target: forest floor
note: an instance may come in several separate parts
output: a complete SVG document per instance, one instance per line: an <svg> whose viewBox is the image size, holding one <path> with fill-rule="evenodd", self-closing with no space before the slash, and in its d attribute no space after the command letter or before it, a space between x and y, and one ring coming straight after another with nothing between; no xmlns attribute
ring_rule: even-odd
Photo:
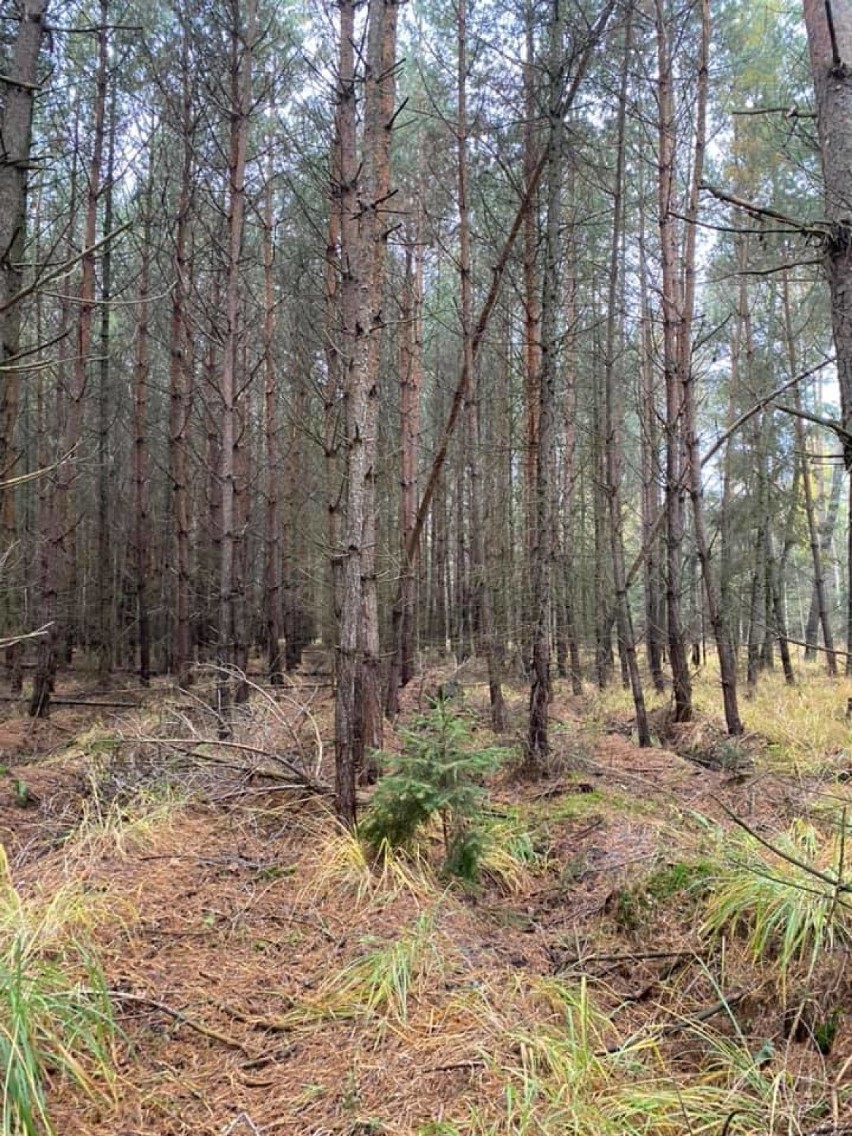
<svg viewBox="0 0 852 1136"><path fill-rule="evenodd" d="M47 723L34 723L13 707L0 723L0 837L8 862L0 937L9 933L9 895L27 911L50 910L69 927L43 951L61 962L65 943L85 937L101 966L116 1020L111 1063L92 1069L86 1092L46 1064L47 1105L59 1136L217 1136L272 1133L435 1136L697 1134L852 1134L852 917L845 847L852 782L847 705L852 683L811 671L791 690L770 674L743 708L750 733L733 743L715 716L718 688L711 675L697 677L698 720L687 727L667 728L664 699L653 713L659 746L641 751L631 737L631 712L626 694L572 696L559 684L552 707L555 762L546 779L527 783L517 776L526 695L512 691L507 761L487 782L484 864L477 885L455 883L438 871L439 833L431 832L416 855L388 855L377 864L335 823L326 796L293 784L292 768L305 771L314 788L333 779L329 689L307 674L275 693L257 689L228 746L219 743L200 687L190 696L152 687L138 708L60 706ZM491 747L486 691L474 666L460 676L468 747ZM402 718L386 740L393 750L443 675L437 668L406 691ZM59 692L77 695L87 687L79 677Z"/></svg>

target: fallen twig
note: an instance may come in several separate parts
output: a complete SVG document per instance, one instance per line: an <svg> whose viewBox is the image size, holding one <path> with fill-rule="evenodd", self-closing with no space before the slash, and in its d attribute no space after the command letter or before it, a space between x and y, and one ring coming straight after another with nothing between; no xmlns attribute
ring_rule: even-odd
<svg viewBox="0 0 852 1136"><path fill-rule="evenodd" d="M728 1012L748 995L749 991L745 990L734 993L727 997L723 997L709 1006L685 1018L662 1025L653 1025L634 1034L624 1042L608 1047L595 1056L610 1056L624 1051L637 1042L646 1034L662 1037L672 1036L695 1025L708 1020L722 1012Z"/></svg>
<svg viewBox="0 0 852 1136"><path fill-rule="evenodd" d="M230 1048L236 1049L243 1053L247 1059L253 1059L254 1055L245 1047L243 1043L229 1036L204 1025L190 1018L182 1012L164 1003L146 996L109 989L108 994L111 999L138 1005L143 1005L162 1013L181 1024L206 1037Z"/></svg>

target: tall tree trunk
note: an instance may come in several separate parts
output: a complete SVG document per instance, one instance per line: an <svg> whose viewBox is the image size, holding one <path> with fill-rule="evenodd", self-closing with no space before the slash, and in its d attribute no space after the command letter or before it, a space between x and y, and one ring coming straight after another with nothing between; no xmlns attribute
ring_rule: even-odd
<svg viewBox="0 0 852 1136"><path fill-rule="evenodd" d="M663 553L659 535L661 506L660 491L662 476L660 461L658 392L655 377L655 348L653 338L653 321L649 295L645 232L644 188L640 183L639 196L639 256L641 328L640 391L642 494L642 541L644 568L646 653L654 689L661 694L665 688L663 661L665 642L665 606L662 577Z"/></svg>
<svg viewBox="0 0 852 1136"><path fill-rule="evenodd" d="M271 156L267 163L263 211L264 316L263 329L264 423L266 482L264 529L264 599L267 670L270 685L283 685L284 660L281 649L281 526L279 494L278 490L281 470L280 433L281 429L274 350L276 305L274 271L275 259L274 182Z"/></svg>
<svg viewBox="0 0 852 1136"><path fill-rule="evenodd" d="M385 323L384 304L388 230L394 226L386 221L386 203L391 196L391 148L396 88L396 52L398 0L372 0L368 11L367 56L364 109L362 192L364 259L367 288L363 295L362 319L369 331L366 337L363 380L366 386L366 424L368 457L364 481L361 637L363 666L360 696L362 721L361 782L369 785L379 774L374 752L382 746L384 721L381 685L381 662L377 580L377 512L376 495L380 365Z"/></svg>
<svg viewBox="0 0 852 1136"><path fill-rule="evenodd" d="M831 313L835 344L843 426L852 431L852 217L850 213L849 193L852 182L852 4L847 0L802 0L808 39L811 69L816 97L817 120L825 188L826 214L832 229L824 251L831 300ZM845 456L848 470L852 466L852 445L848 445Z"/></svg>
<svg viewBox="0 0 852 1136"><path fill-rule="evenodd" d="M47 535L42 541L39 568L39 588L43 620L51 625L48 634L39 640L29 713L33 717L48 717L50 712L50 699L54 688L60 647L58 620L59 592L65 569L64 555L65 545L66 508L71 471L61 467L52 483L42 480L39 514L40 530ZM71 331L71 298L63 294L60 301L56 380L53 405L54 437L63 439L63 449L69 438L68 407L70 400L69 377L69 362ZM69 186L70 211L67 248L69 254L75 228L78 205L78 147L73 147ZM77 139L79 123L79 104L74 105L73 136Z"/></svg>
<svg viewBox="0 0 852 1136"><path fill-rule="evenodd" d="M193 138L194 114L190 72L189 32L183 24L181 48L181 98L179 122L182 149L174 234L173 277L169 337L169 437L168 456L172 498L174 606L174 633L171 654L171 665L177 685L182 688L190 684L190 521L188 453L192 382L189 361L186 306L188 301L190 259L188 255L189 228L192 205L195 160Z"/></svg>
<svg viewBox="0 0 852 1136"><path fill-rule="evenodd" d="M626 575L621 509L622 454L621 443L624 428L623 399L616 390L616 322L618 302L623 211L627 91L628 73L632 53L633 11L632 6L628 12L625 28L624 53L620 84L613 205L613 223L610 253L604 388L604 432L606 479L615 600L620 639L636 713L638 740L641 747L651 746L651 738L636 650Z"/></svg>
<svg viewBox="0 0 852 1136"><path fill-rule="evenodd" d="M465 0L459 0L457 9L458 51L458 115L457 134L460 298L463 360L462 369L468 376L467 403L467 467L469 478L469 494L473 595L471 607L479 613L481 636L487 662L492 728L497 734L506 730L506 710L502 692L501 655L495 628L492 581L487 571L481 501L480 448L480 426L476 379L472 354L472 323L473 317L470 226L468 190L467 40Z"/></svg>
<svg viewBox="0 0 852 1136"><path fill-rule="evenodd" d="M829 288L843 428L848 432L844 441L844 461L850 480L849 496L852 503L852 217L850 213L849 193L852 182L852 4L847 0L802 0L808 39L811 69L816 97L817 121L824 180L826 214L832 229L825 242L825 265ZM847 556L847 594L850 598L847 625L848 650L852 653L852 558ZM852 553L852 511L850 507L847 545ZM847 656L847 673L852 673L852 660ZM834 657L829 651L829 668Z"/></svg>
<svg viewBox="0 0 852 1136"><path fill-rule="evenodd" d="M524 321L524 361L523 366L524 424L523 474L525 547L524 570L526 582L523 595L528 595L531 584L532 560L536 546L537 500L537 456L539 440L539 388L542 359L541 328L541 296L537 268L537 251L539 240L536 198L534 192L523 220L523 299ZM523 138L523 171L524 185L528 195L537 177L537 108L535 30L535 5L528 1L525 12L525 52L523 72L524 115ZM534 601L530 595L523 614L524 636L528 637L535 618Z"/></svg>
<svg viewBox="0 0 852 1136"><path fill-rule="evenodd" d="M816 618L809 617L805 638L808 645L815 641L817 619L822 627L828 673L833 676L838 673L827 601L822 550L811 473L807 434L801 414L802 404L799 385L795 384L793 389L794 405L797 412L794 423L799 466L814 575L813 583L814 601L812 608ZM798 373L798 358L793 328L792 310L788 275L785 271L782 276L782 298L785 336L789 369L792 377ZM806 646L806 659L814 654Z"/></svg>
<svg viewBox="0 0 852 1136"><path fill-rule="evenodd" d="M741 735L744 729L738 710L736 662L725 611L721 607L711 564L711 546L706 530L701 479L701 465L696 416L695 375L692 363L692 330L695 300L695 275L698 196L702 182L706 139L706 113L709 77L710 19L709 0L701 0L701 24L694 151L686 219L683 260L684 266L683 306L679 334L679 351L678 368L682 389L683 428L685 436L687 472L697 555L700 563L707 609L717 651L726 723L729 735Z"/></svg>
<svg viewBox="0 0 852 1136"><path fill-rule="evenodd" d="M567 181L567 212L565 246L565 333L563 345L563 383L564 387L561 550L561 614L568 657L568 669L573 695L582 695L582 671L576 622L576 600L578 592L572 555L575 537L577 422L578 401L577 397L578 287L578 254L577 243L574 163L569 161Z"/></svg>
<svg viewBox="0 0 852 1136"><path fill-rule="evenodd" d="M4 88L0 134L2 138L3 160L0 164L0 369L0 522L4 568L2 583L2 621L0 631L15 634L21 630L22 611L19 599L23 581L15 570L16 560L12 553L18 534L16 489L2 484L20 472L17 436L20 390L21 310L16 298L23 284L23 264L26 245L26 213L34 99L38 88L37 69L47 13L47 0L25 0L19 6L19 21L8 72L0 81ZM22 690L21 646L15 643L5 650L11 693L18 695Z"/></svg>
<svg viewBox="0 0 852 1136"><path fill-rule="evenodd" d="M220 720L220 732L226 736L230 732L231 670L240 663L238 657L242 642L239 555L240 528L239 493L243 491L239 453L242 429L238 372L241 342L240 301L240 265L243 241L246 198L245 176L252 94L252 55L256 33L257 0L247 0L243 26L241 7L235 3L232 14L230 65L230 128L228 166L227 227L227 258L225 268L225 297L223 353L219 385L221 424L221 445L219 471L221 498L221 551L219 564L217 665L219 669L217 688L217 710Z"/></svg>
<svg viewBox="0 0 852 1136"><path fill-rule="evenodd" d="M109 444L112 425L112 403L110 353L110 327L112 276L112 242L105 246L102 262L100 326L100 357L98 361L98 414L97 477L98 487L96 599L98 674L101 683L106 682L113 665L115 598L112 592L111 520L110 515L111 463L109 457ZM103 189L104 202L103 229L107 235L113 230L113 216L116 118L116 93L114 85L110 94L106 164Z"/></svg>
<svg viewBox="0 0 852 1136"><path fill-rule="evenodd" d="M341 212L344 189L341 161L341 121L342 101L339 94L335 104L334 132L330 158L329 194L329 216L326 245L325 288L325 346L326 376L323 393L323 448L327 523L326 530L328 547L326 620L323 630L323 642L328 647L335 642L341 610L343 556L342 539L342 511L345 489L341 467L341 445L343 392L341 374L341 337L342 333L340 283L343 267L341 253Z"/></svg>
<svg viewBox="0 0 852 1136"><path fill-rule="evenodd" d="M395 84L396 4L387 0L370 0L367 21L367 67L364 115L363 169L358 167L356 131L356 80L354 60L354 7L350 0L341 0L338 96L341 154L341 312L345 345L346 449L346 504L344 526L344 560L337 689L335 702L336 800L338 815L346 824L355 824L355 772L372 773L365 761L365 747L381 741L381 716L375 558L375 493L378 391L385 253L382 206L390 191L390 148Z"/></svg>
<svg viewBox="0 0 852 1136"><path fill-rule="evenodd" d="M149 157L142 209L142 241L138 295L134 377L134 452L133 469L135 517L134 536L139 657L139 679L143 686L149 686L151 673L151 641L148 596L148 578L151 562L151 538L148 489L148 470L149 464L148 437L149 324L150 302L151 241L153 218L153 160Z"/></svg>
<svg viewBox="0 0 852 1136"><path fill-rule="evenodd" d="M528 774L537 775L545 769L550 753L548 710L551 694L550 657L551 653L553 528L553 482L556 432L555 428L556 394L560 344L559 314L560 302L560 227L562 219L563 142L565 132L561 106L564 72L564 58L562 0L553 0L548 57L548 125L545 184L546 205L541 318L541 362L539 382L536 476L535 546L531 567L534 623L532 645L532 670L529 709L529 726L525 749L524 766Z"/></svg>
<svg viewBox="0 0 852 1136"><path fill-rule="evenodd" d="M336 544L331 547L332 573L336 556L342 557L340 591L341 608L337 650L335 705L335 803L339 818L353 827L356 819L356 774L362 753L358 697L361 668L359 645L362 583L361 576L365 394L358 365L359 339L359 302L363 267L357 221L357 115L355 58L355 0L339 0L339 55L336 98L337 138L339 149L339 189L341 278L339 299L345 416L343 436L345 471L340 553Z"/></svg>
<svg viewBox="0 0 852 1136"><path fill-rule="evenodd" d="M658 73L657 86L659 121L658 175L663 331L663 367L666 396L665 437L666 445L665 494L666 526L666 609L669 652L673 686L675 722L686 722L692 718L692 692L681 614L681 569L684 535L683 427L683 383L680 371L679 336L683 331L681 320L683 297L677 270L678 261L675 182L676 117L670 44L664 0L655 0Z"/></svg>
<svg viewBox="0 0 852 1136"><path fill-rule="evenodd" d="M400 488L401 576L399 592L393 611L393 655L389 670L385 705L387 714L393 718L399 711L399 689L408 684L413 676L417 585L416 565L409 562L405 555L406 542L416 519L419 443L420 399L423 370L423 322L422 315L424 256L421 209L417 206L417 222L408 228L406 234L404 275L400 308L401 327L399 361L400 395Z"/></svg>
<svg viewBox="0 0 852 1136"><path fill-rule="evenodd" d="M89 163L78 296L77 321L69 388L65 402L65 452L77 452L81 439L95 301L95 270L98 206L100 197L107 86L108 28L108 0L101 0L92 130L92 151ZM48 587L53 596L56 623L41 649L30 708L33 716L47 716L59 651L70 664L76 632L77 562L75 547L77 527L73 498L75 466L70 462L63 462L58 471L51 529L53 566Z"/></svg>

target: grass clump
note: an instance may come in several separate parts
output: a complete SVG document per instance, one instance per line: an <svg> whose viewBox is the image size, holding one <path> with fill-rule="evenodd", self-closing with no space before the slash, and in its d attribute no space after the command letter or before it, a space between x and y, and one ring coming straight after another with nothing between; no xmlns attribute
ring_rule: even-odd
<svg viewBox="0 0 852 1136"><path fill-rule="evenodd" d="M188 802L187 794L164 781L136 786L131 792L110 798L100 795L97 782L93 779L91 796L84 802L80 821L68 839L69 847L83 855L101 856L114 855L125 857L130 852L146 845L157 831L174 823Z"/></svg>
<svg viewBox="0 0 852 1136"><path fill-rule="evenodd" d="M48 901L23 899L11 882L5 856L0 845L0 1074L3 1088L0 1133L4 1136L40 1136L54 1131L49 1117L47 1090L51 1077L67 1078L87 1095L98 1095L100 1083L110 1080L115 1025L102 971L86 937L96 913L79 892L66 888Z"/></svg>
<svg viewBox="0 0 852 1136"><path fill-rule="evenodd" d="M366 1014L401 1023L408 1019L410 996L419 981L427 975L438 958L437 949L433 940L435 925L435 912L427 911L419 914L411 926L405 929L397 938L387 942L367 941L368 949L351 964L330 980L322 994L321 1006L334 1017Z"/></svg>
<svg viewBox="0 0 852 1136"><path fill-rule="evenodd" d="M443 867L448 873L467 880L476 878L486 844L482 821L482 808L485 796L482 778L496 769L504 753L500 749L473 749L467 723L441 699L431 712L420 720L416 729L403 731L404 747L402 753L381 755L386 772L377 786L369 809L359 827L359 834L375 852L384 846L410 848L435 817L440 821L444 856Z"/></svg>
<svg viewBox="0 0 852 1136"><path fill-rule="evenodd" d="M845 859L846 825L827 837L811 824L798 820L768 845L746 832L734 839L728 866L708 901L704 927L711 932L741 932L745 937L748 951L755 961L772 960L780 975L782 988L792 967L799 962L813 968L821 957L839 948L852 946L852 884L847 877Z"/></svg>
<svg viewBox="0 0 852 1136"><path fill-rule="evenodd" d="M491 1021L496 1052L488 1060L502 1083L502 1100L489 1107L476 1106L461 1120L428 1124L418 1130L424 1136L551 1136L681 1136L685 1133L719 1133L721 1119L734 1110L749 1121L744 1130L755 1134L766 1130L749 1123L758 1110L749 1095L727 1081L724 1075L681 1078L670 1070L660 1045L651 1037L640 1038L619 1047L610 1014L598 1005L585 980L575 985L549 978L528 980L506 999L515 1012L506 1017L496 1002ZM510 1021L519 1011L525 1020L519 1025Z"/></svg>

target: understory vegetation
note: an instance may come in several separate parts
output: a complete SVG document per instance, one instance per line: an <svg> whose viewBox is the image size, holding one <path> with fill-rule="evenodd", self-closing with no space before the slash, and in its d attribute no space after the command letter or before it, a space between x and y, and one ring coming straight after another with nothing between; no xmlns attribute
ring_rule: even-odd
<svg viewBox="0 0 852 1136"><path fill-rule="evenodd" d="M725 1132L732 1136L813 1136L842 1132L852 1105L849 952L852 936L846 686L812 672L781 715L781 681L763 681L750 708L756 729L742 738L733 762L725 732L710 719L670 730L657 749L636 748L621 693L555 697L558 749L551 774L540 782L519 781L520 745L494 747L483 699L472 683L463 701L414 710L381 759L383 777L363 795L358 833L340 826L320 794L283 775L285 760L322 785L327 770L308 749L298 759L296 742L327 731L331 708L294 684L286 690L290 708L311 696L311 721L294 711L287 725L264 705L248 708L232 740L218 742L203 720L156 694L150 709L77 730L56 755L9 765L0 805L3 844L1 1033L4 1079L3 1132L12 1136L73 1131L96 1136L129 1128L152 1133L278 1131L465 1136L670 1136ZM715 678L698 676L698 697ZM520 691L509 710L524 713Z"/></svg>

